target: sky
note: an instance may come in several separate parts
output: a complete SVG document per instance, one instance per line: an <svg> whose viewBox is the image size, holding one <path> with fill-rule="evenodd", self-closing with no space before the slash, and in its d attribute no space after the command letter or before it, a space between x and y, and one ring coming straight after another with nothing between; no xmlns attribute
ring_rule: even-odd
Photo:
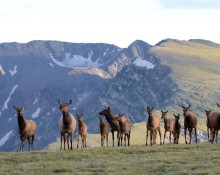
<svg viewBox="0 0 220 175"><path fill-rule="evenodd" d="M55 40L78 43L105 43L114 44L122 48L127 47L134 41L139 39L154 45L163 39L170 38L182 40L195 39L203 39L210 40L214 42L220 43L220 25L219 21L220 13L220 0L0 0L0 43L7 42L14 42L25 43L34 40Z"/></svg>

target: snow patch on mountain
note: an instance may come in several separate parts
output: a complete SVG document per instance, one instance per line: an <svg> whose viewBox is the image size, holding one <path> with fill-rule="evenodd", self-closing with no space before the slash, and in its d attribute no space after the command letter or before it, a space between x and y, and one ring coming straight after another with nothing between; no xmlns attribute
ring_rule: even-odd
<svg viewBox="0 0 220 175"><path fill-rule="evenodd" d="M144 58L139 57L136 59L135 60L133 63L134 64L137 66L142 67L146 67L148 69L152 69L156 66L155 65L148 61L143 59Z"/></svg>
<svg viewBox="0 0 220 175"><path fill-rule="evenodd" d="M7 132L5 136L1 138L0 143L0 147L6 143L6 142L10 137L13 132L13 130L9 131L8 134Z"/></svg>
<svg viewBox="0 0 220 175"><path fill-rule="evenodd" d="M0 64L0 72L3 76L5 73L5 72Z"/></svg>
<svg viewBox="0 0 220 175"><path fill-rule="evenodd" d="M11 91L9 95L9 96L4 103L2 110L3 111L7 109L8 109L8 104L10 100L11 97L15 91L18 86L18 84L14 86Z"/></svg>
<svg viewBox="0 0 220 175"><path fill-rule="evenodd" d="M59 61L55 59L51 53L50 52L50 56L53 62L59 66L64 67L70 68L77 67L91 67L95 68L100 66L99 65L97 59L94 63L91 59L92 53L91 51L90 54L88 58L86 58L80 55L71 55L71 53L66 53L64 58L63 61Z"/></svg>
<svg viewBox="0 0 220 175"><path fill-rule="evenodd" d="M53 63L49 63L50 67L54 67Z"/></svg>
<svg viewBox="0 0 220 175"><path fill-rule="evenodd" d="M17 65L15 65L12 71L11 68L9 71L12 77L13 76L17 73Z"/></svg>
<svg viewBox="0 0 220 175"><path fill-rule="evenodd" d="M36 97L33 103L34 106L36 103L38 103L39 99L39 97Z"/></svg>
<svg viewBox="0 0 220 175"><path fill-rule="evenodd" d="M32 118L36 118L40 116L39 115L41 111L41 109L40 108L36 108L38 109L32 114Z"/></svg>

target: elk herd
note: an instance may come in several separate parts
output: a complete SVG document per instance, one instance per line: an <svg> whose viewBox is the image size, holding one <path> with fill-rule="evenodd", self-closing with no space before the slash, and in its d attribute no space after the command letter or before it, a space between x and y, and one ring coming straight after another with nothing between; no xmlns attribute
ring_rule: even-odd
<svg viewBox="0 0 220 175"><path fill-rule="evenodd" d="M168 118L168 110L166 111L161 110L161 117L154 111L154 107L147 106L148 118L146 124L146 145L148 145L148 141L150 138L150 145L156 144L157 133L159 133L160 140L160 144L165 143L166 133L169 132L169 142L172 143L172 135L173 137L173 144L179 144L179 139L181 127L180 121L180 114L173 114L174 118ZM112 134L112 145L114 148L115 138L114 132L116 131L117 135L117 146L121 146L124 139L124 146L130 146L131 129L133 125L131 121L122 113L114 115L112 113L110 107L104 107L103 110L99 112L100 126L101 143L101 147L108 146L108 140L109 130ZM74 116L68 110L68 106L73 103L71 99L67 103L63 103L58 100L59 108L62 113L59 121L60 137L60 150L66 149L65 145L67 145L68 150L73 148L73 135L76 128L77 122ZM18 125L19 133L21 141L20 151L24 151L24 143L27 138L29 144L28 151L33 150L33 144L36 132L36 123L32 120L28 120L24 119L23 115L24 107L19 108L14 106L14 108L17 112L18 120ZM195 135L195 141L197 144L197 131L198 117L194 113L190 111L190 105L187 107L182 106L183 111L184 129L185 144L191 144L192 140L193 128ZM220 113L205 109L205 113L207 117L206 123L207 129L208 141L213 143L215 139L217 143L218 131L220 128ZM77 144L77 148L79 148L80 140L81 137L81 148L87 147L86 140L87 140L88 128L87 124L83 120L83 114L77 114L78 124ZM163 142L162 140L160 123L162 118L164 122L164 131ZM189 134L189 143L187 140L187 129ZM220 106L217 102L217 106L220 107ZM148 135L150 137L148 140ZM103 143L106 141L106 144Z"/></svg>

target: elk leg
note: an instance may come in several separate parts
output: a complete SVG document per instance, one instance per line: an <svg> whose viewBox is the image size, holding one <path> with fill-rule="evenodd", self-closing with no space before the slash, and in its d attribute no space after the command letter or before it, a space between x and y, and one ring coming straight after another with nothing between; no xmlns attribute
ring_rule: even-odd
<svg viewBox="0 0 220 175"><path fill-rule="evenodd" d="M114 130L111 130L112 134L112 138L113 144L112 146L114 147Z"/></svg>
<svg viewBox="0 0 220 175"><path fill-rule="evenodd" d="M197 128L195 128L195 134L196 144L197 142Z"/></svg>
<svg viewBox="0 0 220 175"><path fill-rule="evenodd" d="M28 143L28 151L30 151L30 137L27 137Z"/></svg>
<svg viewBox="0 0 220 175"><path fill-rule="evenodd" d="M67 141L68 151L69 149L69 132L67 135Z"/></svg>
<svg viewBox="0 0 220 175"><path fill-rule="evenodd" d="M20 151L23 152L24 151L23 147L24 149L24 143L26 139L26 137L22 137L21 148L20 146Z"/></svg>
<svg viewBox="0 0 220 175"><path fill-rule="evenodd" d="M86 139L87 135L85 135L85 147L87 147L86 143Z"/></svg>
<svg viewBox="0 0 220 175"><path fill-rule="evenodd" d="M106 136L107 148L108 146L108 133Z"/></svg>
<svg viewBox="0 0 220 175"><path fill-rule="evenodd" d="M78 133L77 144L77 150L79 146L79 139L80 135Z"/></svg>
<svg viewBox="0 0 220 175"><path fill-rule="evenodd" d="M166 132L168 131L165 130L164 134L163 145L165 142Z"/></svg>
<svg viewBox="0 0 220 175"><path fill-rule="evenodd" d="M170 138L170 145L171 143L171 132L170 130L170 135L169 140Z"/></svg>
<svg viewBox="0 0 220 175"><path fill-rule="evenodd" d="M66 140L65 133L63 133L64 145L64 149L65 151L65 146Z"/></svg>
<svg viewBox="0 0 220 175"><path fill-rule="evenodd" d="M63 136L61 132L61 142L60 151L62 148L62 140Z"/></svg>
<svg viewBox="0 0 220 175"><path fill-rule="evenodd" d="M33 134L31 142L32 152L33 150L33 146L34 138L35 136Z"/></svg>
<svg viewBox="0 0 220 175"><path fill-rule="evenodd" d="M82 141L81 145L81 148L85 147L84 146L84 135L82 133L81 138L81 143Z"/></svg>
<svg viewBox="0 0 220 175"><path fill-rule="evenodd" d="M187 142L186 135L186 129L187 129L185 125L184 127L184 133L185 139L185 143L188 144Z"/></svg>
<svg viewBox="0 0 220 175"><path fill-rule="evenodd" d="M72 149L73 136L73 133L71 133L70 136L71 149L72 151L73 147Z"/></svg>
<svg viewBox="0 0 220 175"><path fill-rule="evenodd" d="M148 140L148 130L147 128L146 140L146 145L148 145L148 142L147 144Z"/></svg>
<svg viewBox="0 0 220 175"><path fill-rule="evenodd" d="M150 144L152 147L153 143L152 141L154 140L152 140L153 138L153 130L150 130Z"/></svg>
<svg viewBox="0 0 220 175"><path fill-rule="evenodd" d="M126 146L126 138L127 134L124 134L124 146Z"/></svg>
<svg viewBox="0 0 220 175"><path fill-rule="evenodd" d="M162 145L162 141L160 128L158 128L158 130L160 138L160 145ZM155 133L155 137L156 139L156 135Z"/></svg>
<svg viewBox="0 0 220 175"><path fill-rule="evenodd" d="M207 126L207 131L208 139L208 143L210 141L209 134L209 128Z"/></svg>
<svg viewBox="0 0 220 175"><path fill-rule="evenodd" d="M191 144L192 140L192 128L187 129L189 130L190 139L189 144Z"/></svg>
<svg viewBox="0 0 220 175"><path fill-rule="evenodd" d="M128 146L130 146L130 133L129 131L128 138Z"/></svg>
<svg viewBox="0 0 220 175"><path fill-rule="evenodd" d="M218 130L216 130L216 144L218 141Z"/></svg>

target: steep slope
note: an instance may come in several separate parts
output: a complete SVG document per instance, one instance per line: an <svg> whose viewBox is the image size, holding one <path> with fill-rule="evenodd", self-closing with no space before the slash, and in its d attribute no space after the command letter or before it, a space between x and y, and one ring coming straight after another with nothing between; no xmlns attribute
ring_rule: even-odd
<svg viewBox="0 0 220 175"><path fill-rule="evenodd" d="M178 85L179 91L174 96L170 102L169 107L173 108L174 111L181 111L181 105L186 105L190 103L192 106L192 110L195 110L199 117L205 118L204 109L216 109L216 102L220 101L220 96L219 92L220 86L220 49L218 44L210 42L203 40L198 40L180 41L171 39L167 39L159 43L154 47L149 50L149 54L155 56L159 60L162 65L167 66L171 69L170 78Z"/></svg>

